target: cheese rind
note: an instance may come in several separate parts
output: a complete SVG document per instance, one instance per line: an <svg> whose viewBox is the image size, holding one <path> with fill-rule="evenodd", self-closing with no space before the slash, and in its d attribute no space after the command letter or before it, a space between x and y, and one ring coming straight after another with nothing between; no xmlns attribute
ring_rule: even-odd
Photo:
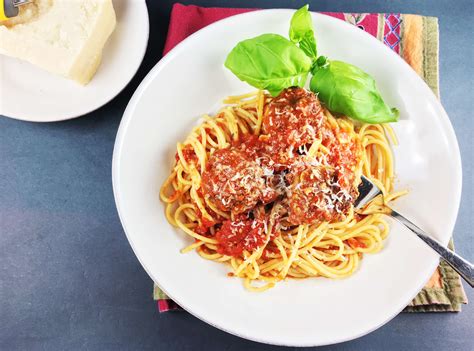
<svg viewBox="0 0 474 351"><path fill-rule="evenodd" d="M87 84L93 77L100 63L103 47L116 25L115 12L111 0L37 0L26 8L14 22L0 24L0 53L27 61L50 72L72 79L83 85Z"/></svg>

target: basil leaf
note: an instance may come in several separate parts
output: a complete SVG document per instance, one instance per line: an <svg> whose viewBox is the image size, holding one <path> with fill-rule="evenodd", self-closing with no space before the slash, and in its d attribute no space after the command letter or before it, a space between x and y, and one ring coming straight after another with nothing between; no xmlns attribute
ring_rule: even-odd
<svg viewBox="0 0 474 351"><path fill-rule="evenodd" d="M310 12L308 11L309 5L305 5L294 13L291 20L290 24L290 28L289 35L291 41L299 45L299 46L306 54L308 56L314 60L316 60L317 56L317 47L314 32L312 18Z"/></svg>
<svg viewBox="0 0 474 351"><path fill-rule="evenodd" d="M372 77L360 69L350 64L339 61L330 61L320 68L316 67L313 71L313 76L310 83L310 88L313 92L317 93L319 98L327 107L331 111L343 114L356 120L368 123L384 123L397 121L399 116L399 111L395 108L390 108L386 105L381 96Z"/></svg>
<svg viewBox="0 0 474 351"><path fill-rule="evenodd" d="M277 34L264 34L257 37L239 42L228 55L225 62L225 66L230 70L240 79L259 89L266 89L274 96L287 87L296 86L303 87L312 64L311 59L306 56L305 53L289 40Z"/></svg>

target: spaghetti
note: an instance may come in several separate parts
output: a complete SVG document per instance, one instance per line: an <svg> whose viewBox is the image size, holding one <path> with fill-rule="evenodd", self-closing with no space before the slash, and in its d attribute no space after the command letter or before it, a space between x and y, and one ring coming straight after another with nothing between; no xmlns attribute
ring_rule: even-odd
<svg viewBox="0 0 474 351"><path fill-rule="evenodd" d="M214 117L204 116L204 122L193 129L183 144L178 142L175 162L171 173L161 188L160 197L166 204L166 216L169 222L193 238L195 242L182 250L183 253L195 250L202 258L230 264L234 272L228 274L243 278L245 287L254 291L262 291L272 287L277 282L286 278L324 277L337 279L349 276L356 270L364 253L375 253L381 249L390 228L383 217L385 205L379 197L361 210L355 210L353 204L358 195L357 188L361 173L370 178L383 190L385 202L391 201L403 193L393 193L393 158L388 137L396 144L395 135L388 125L358 124L345 117L335 117L321 105L314 94L300 88L288 88L274 98L261 91L225 99L226 105Z"/></svg>

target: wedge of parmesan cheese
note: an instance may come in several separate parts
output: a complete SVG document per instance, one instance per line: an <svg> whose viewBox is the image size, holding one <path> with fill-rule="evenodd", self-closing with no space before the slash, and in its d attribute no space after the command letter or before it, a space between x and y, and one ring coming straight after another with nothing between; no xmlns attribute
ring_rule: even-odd
<svg viewBox="0 0 474 351"><path fill-rule="evenodd" d="M106 42L116 25L116 18L112 0L36 0L32 3L21 7L20 15L5 22L0 22L0 53L9 56L24 60L48 71L76 81L81 84L85 85L92 79L100 63L103 49Z"/></svg>

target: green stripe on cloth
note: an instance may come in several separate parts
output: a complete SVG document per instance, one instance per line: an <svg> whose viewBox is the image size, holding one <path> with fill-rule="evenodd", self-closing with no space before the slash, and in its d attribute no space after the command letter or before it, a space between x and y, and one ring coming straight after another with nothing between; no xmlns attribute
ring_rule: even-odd
<svg viewBox="0 0 474 351"><path fill-rule="evenodd" d="M420 292L404 310L404 312L460 312L462 304L466 304L468 302L467 297L463 288L460 277L445 261L441 260L438 269L441 277L442 287L423 288ZM448 247L454 250L453 240L451 240Z"/></svg>
<svg viewBox="0 0 474 351"><path fill-rule="evenodd" d="M434 17L423 17L423 78L428 85L438 97L440 97L439 90L439 38L438 19Z"/></svg>
<svg viewBox="0 0 474 351"><path fill-rule="evenodd" d="M457 312L461 311L461 305L468 302L459 276L445 261L441 261L438 269L441 277L442 287L425 287L420 292L404 310L404 312ZM439 88L439 36L438 19L435 17L422 17L423 26L422 33L423 62L422 77L438 98L440 97ZM452 239L449 244L450 248L454 249Z"/></svg>
<svg viewBox="0 0 474 351"><path fill-rule="evenodd" d="M154 284L153 294L153 298L154 300L165 299L169 299L169 297L157 286L159 285Z"/></svg>
<svg viewBox="0 0 474 351"><path fill-rule="evenodd" d="M377 17L378 17L378 24L377 35L377 39L383 42L384 33L385 21L385 17L383 13L379 13Z"/></svg>

